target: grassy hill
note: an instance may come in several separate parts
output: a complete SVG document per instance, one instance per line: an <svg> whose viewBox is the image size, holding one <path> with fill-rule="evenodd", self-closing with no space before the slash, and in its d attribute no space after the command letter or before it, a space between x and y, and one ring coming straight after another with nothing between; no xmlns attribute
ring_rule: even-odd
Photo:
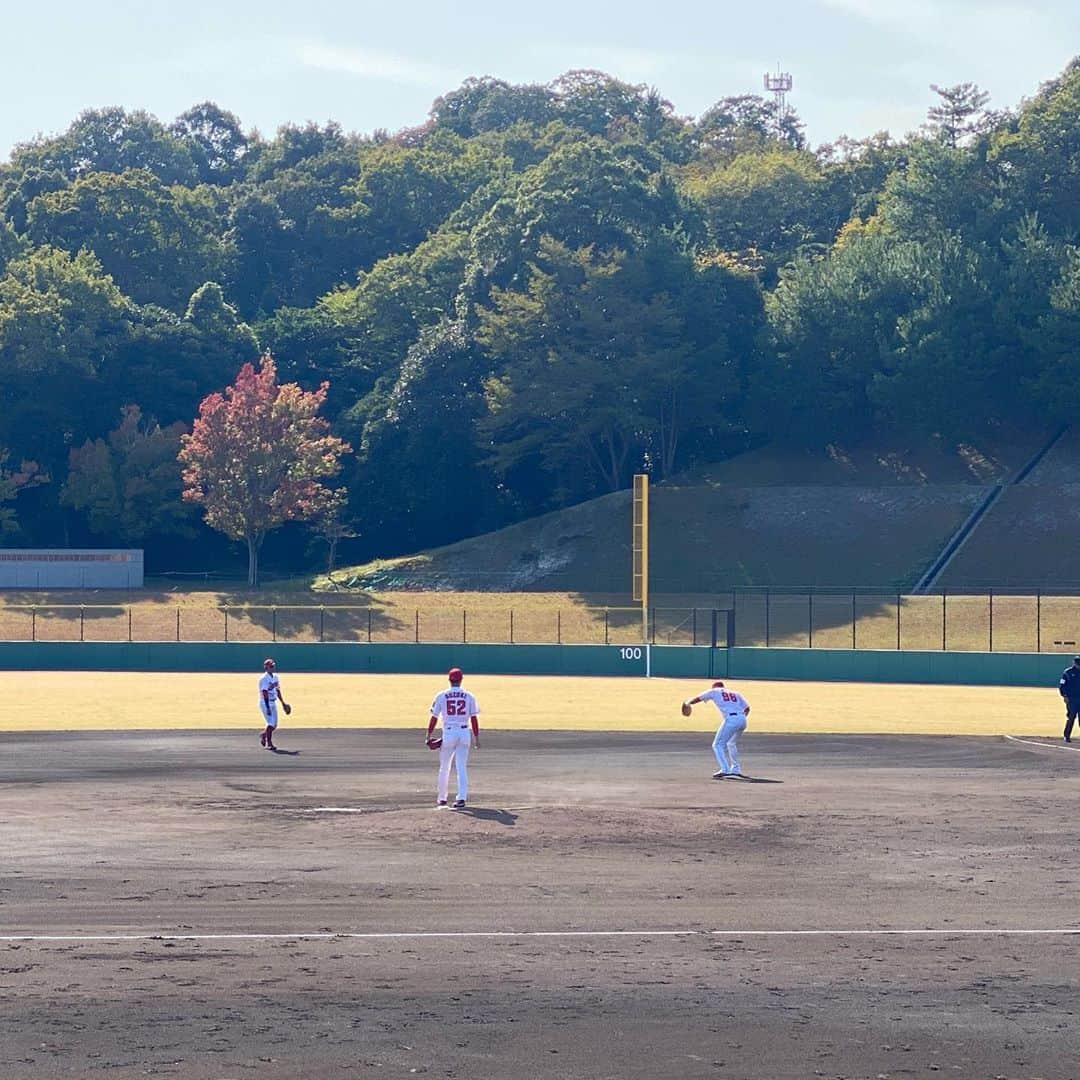
<svg viewBox="0 0 1080 1080"><path fill-rule="evenodd" d="M1009 476L1039 445L1039 437L1020 436L991 447L923 445L915 449L891 444L850 452L837 449L817 455L765 448L653 487L651 506L651 576L655 593L705 595L735 587L878 586L901 589L909 586L992 485ZM630 576L630 492L619 492L484 535L411 556L340 570L335 581L357 588L489 591L570 591L626 595Z"/></svg>

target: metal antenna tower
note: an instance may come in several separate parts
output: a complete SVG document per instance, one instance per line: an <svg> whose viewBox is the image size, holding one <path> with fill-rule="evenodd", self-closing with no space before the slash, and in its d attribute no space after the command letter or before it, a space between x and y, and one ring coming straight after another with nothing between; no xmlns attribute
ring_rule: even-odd
<svg viewBox="0 0 1080 1080"><path fill-rule="evenodd" d="M786 94L792 89L793 83L792 75L781 71L778 62L776 75L772 75L767 72L764 76L764 88L773 94L776 107L775 123L777 135L782 137L783 131L783 124L787 114Z"/></svg>

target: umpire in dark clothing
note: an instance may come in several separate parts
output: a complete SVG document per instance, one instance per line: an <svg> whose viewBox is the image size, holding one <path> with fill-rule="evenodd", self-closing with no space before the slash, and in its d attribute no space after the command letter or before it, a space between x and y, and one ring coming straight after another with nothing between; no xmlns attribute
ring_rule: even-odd
<svg viewBox="0 0 1080 1080"><path fill-rule="evenodd" d="M1074 724L1080 714L1080 655L1074 657L1073 664L1063 672L1059 685L1059 691L1065 702L1066 712L1066 721L1064 729L1064 742L1071 742L1071 736Z"/></svg>

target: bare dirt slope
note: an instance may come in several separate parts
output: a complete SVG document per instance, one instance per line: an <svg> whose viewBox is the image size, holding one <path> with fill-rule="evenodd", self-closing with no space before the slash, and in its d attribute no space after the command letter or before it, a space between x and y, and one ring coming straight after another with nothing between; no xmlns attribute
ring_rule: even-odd
<svg viewBox="0 0 1080 1080"><path fill-rule="evenodd" d="M1064 1077L1080 1075L1079 996L1075 951L1077 866L1062 826L1080 813L1080 760L1069 750L980 738L746 736L742 750L748 780L711 781L708 736L494 732L473 761L470 809L459 814L431 810L434 759L411 732L340 731L293 733L290 755L261 752L247 733L0 735L0 1024L0 1075L15 1080L58 1077L323 1078L355 1076L528 1077Z"/></svg>

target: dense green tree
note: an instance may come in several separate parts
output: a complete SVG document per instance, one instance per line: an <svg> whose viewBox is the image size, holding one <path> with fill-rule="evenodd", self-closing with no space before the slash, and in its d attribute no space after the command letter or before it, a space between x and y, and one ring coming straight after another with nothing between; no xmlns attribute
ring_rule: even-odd
<svg viewBox="0 0 1080 1080"><path fill-rule="evenodd" d="M433 235L409 254L392 256L379 261L369 272L362 274L356 287L327 296L321 306L343 328L345 355L342 382L343 392L351 391L358 399L371 389L376 378L387 371L394 375L423 329L453 315L456 295L461 285L469 255L469 235L447 227Z"/></svg>
<svg viewBox="0 0 1080 1080"><path fill-rule="evenodd" d="M69 448L96 431L113 411L102 393L121 347L128 340L130 306L94 256L84 251L75 256L51 247L40 247L10 262L0 284L0 442L18 455L39 461L52 474L61 476Z"/></svg>
<svg viewBox="0 0 1080 1080"><path fill-rule="evenodd" d="M182 317L158 307L144 306L131 314L130 332L119 351L114 365L115 377L110 380L109 397L112 415L129 402L132 387L138 387L138 402L146 413L167 424L190 420L203 396L228 381L249 356L258 352L258 342L252 329L241 320L235 308L227 303L220 285L209 281L194 292Z"/></svg>
<svg viewBox="0 0 1080 1080"><path fill-rule="evenodd" d="M166 185L195 183L197 175L196 164L190 149L181 139L172 134L153 116L142 110L128 111L119 107L85 110L62 136L50 139L41 139L18 146L12 153L12 165L15 170L37 169L42 172L55 171L72 180L97 172L120 173L132 170L145 170Z"/></svg>
<svg viewBox="0 0 1080 1080"><path fill-rule="evenodd" d="M1010 118L991 139L989 162L997 167L1005 197L1022 212L1036 212L1044 224L1055 234L1066 239L1080 235L1080 123L1080 58L1075 58L1059 78L1048 82L1032 100L1024 103L1015 118Z"/></svg>
<svg viewBox="0 0 1080 1080"><path fill-rule="evenodd" d="M230 295L245 318L252 319L268 315L280 306L308 307L327 291L354 280L356 271L365 265L369 256L363 245L359 219L349 187L359 178L360 162L356 148L332 137L322 151L299 156L287 166L270 168L266 159L281 150L276 142L261 154L255 171L268 167L263 181L240 184L232 194L226 237L234 254L234 272L230 282ZM313 151L323 140L312 137Z"/></svg>
<svg viewBox="0 0 1080 1080"><path fill-rule="evenodd" d="M775 147L758 152L739 154L729 162L703 172L692 168L685 174L684 189L701 207L713 246L737 256L745 265L762 269L769 278L806 245L830 245L839 225L822 196L826 185L822 167L811 153Z"/></svg>
<svg viewBox="0 0 1080 1080"><path fill-rule="evenodd" d="M442 545L504 524L508 497L499 490L494 477L483 465L483 452L475 440L474 423L484 414L483 381L488 363L462 324L448 319L423 331L402 364L396 380L381 395L363 429L355 475L349 484L352 512L363 517L367 549L378 555Z"/></svg>
<svg viewBox="0 0 1080 1080"><path fill-rule="evenodd" d="M802 123L796 111L790 109L779 117L777 104L758 95L747 94L723 98L708 108L695 122L694 133L701 150L707 155L711 153L730 158L743 153L760 152L778 144L785 145L793 149L805 149L805 141Z"/></svg>
<svg viewBox="0 0 1080 1080"><path fill-rule="evenodd" d="M604 491L624 487L630 472L648 460L661 478L674 472L681 439L693 426L722 425L721 414L743 391L724 330L738 303L727 305L726 272L717 264L703 271L662 237L638 253L599 256L590 248L574 250L545 238L525 291L494 290L491 307L480 309L478 337L492 355L495 370L484 386L488 411L478 427L491 448L491 464L503 476L531 458L555 475L583 465L592 470Z"/></svg>
<svg viewBox="0 0 1080 1080"><path fill-rule="evenodd" d="M496 78L467 78L462 86L436 99L431 110L431 117L436 129L447 129L464 138L470 138L485 132L504 131L519 123L542 126L555 119L558 114L555 94L550 88L538 85L515 86Z"/></svg>
<svg viewBox="0 0 1080 1080"><path fill-rule="evenodd" d="M365 269L382 257L410 251L444 223L449 216L504 167L504 162L481 145L471 144L452 134L440 133L419 147L405 147L390 143L367 152L362 156L360 177L346 188L355 201L351 211L355 216L360 247L357 266Z"/></svg>
<svg viewBox="0 0 1080 1080"><path fill-rule="evenodd" d="M73 253L85 249L93 252L124 293L139 303L151 303L181 311L196 288L207 280L224 278L225 249L214 235L210 209L194 192L165 186L147 170L131 170L120 173L94 172L64 189L39 195L27 207L27 235L35 244L59 247Z"/></svg>
<svg viewBox="0 0 1080 1080"><path fill-rule="evenodd" d="M253 146L235 115L208 101L192 107L181 114L170 126L169 131L184 143L191 153L201 182L212 184L228 184L242 177L246 160Z"/></svg>
<svg viewBox="0 0 1080 1080"><path fill-rule="evenodd" d="M122 545L142 544L151 537L177 533L189 536L195 534L192 508L182 501L181 469L177 460L184 424L176 423L166 428L144 419L137 405L124 407L119 426L105 437L91 440L71 450L68 474L59 498L62 504L86 514L90 533Z"/></svg>

